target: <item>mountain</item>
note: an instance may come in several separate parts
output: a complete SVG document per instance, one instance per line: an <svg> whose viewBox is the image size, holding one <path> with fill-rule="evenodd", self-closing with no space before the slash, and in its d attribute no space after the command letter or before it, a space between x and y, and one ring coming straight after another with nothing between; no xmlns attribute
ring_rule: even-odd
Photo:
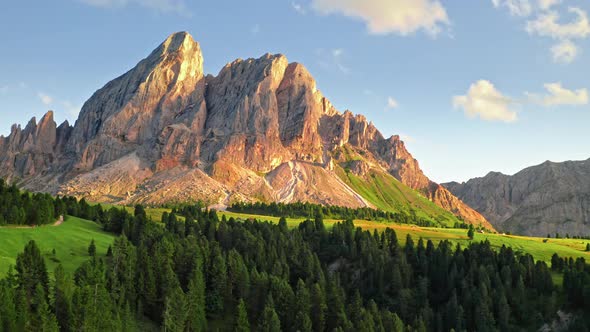
<svg viewBox="0 0 590 332"><path fill-rule="evenodd" d="M527 168L511 176L495 172L490 173L484 177L472 179L464 183L453 182L444 184L451 192L481 213L498 229L519 234L542 236L558 233L562 236L568 235L590 235L590 159L583 161L571 161L556 163L547 161L539 165Z"/></svg>
<svg viewBox="0 0 590 332"><path fill-rule="evenodd" d="M0 139L0 175L18 183L27 189L86 197L93 201L104 202L157 204L179 201L205 200L212 204L227 205L234 201L303 201L355 207L366 206L423 213L431 219L458 220L451 213L468 222L491 227L481 215L463 203L443 187L429 180L397 135L386 139L364 116L336 110L316 87L316 82L303 65L289 62L285 56L267 54L257 59L236 60L223 67L217 76L205 75L200 45L185 31L172 35L132 69L99 89L84 105L74 126L64 123L57 128L50 111L38 124L33 118L24 130L14 125L10 136Z"/></svg>

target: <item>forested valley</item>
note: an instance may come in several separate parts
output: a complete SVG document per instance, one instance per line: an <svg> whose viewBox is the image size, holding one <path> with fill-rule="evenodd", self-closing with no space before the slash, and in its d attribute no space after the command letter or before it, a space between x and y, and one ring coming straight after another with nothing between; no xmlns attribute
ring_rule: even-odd
<svg viewBox="0 0 590 332"><path fill-rule="evenodd" d="M75 199L16 192L2 184L0 211L24 208L29 201L50 201L49 218L65 214L92 220L102 225L105 230L119 235L107 252L99 252L89 243L88 260L71 273L58 266L55 271L47 271L43 256L35 242L30 242L17 257L16 265L0 283L0 331L126 331L143 330L145 320L153 327L168 331L507 331L534 330L556 319L558 310L571 313L574 319L569 328L573 331L586 331L590 325L590 268L581 257L577 260L555 256L552 266L506 247L496 250L486 242L474 242L466 247L454 246L445 240L437 244L409 237L402 246L394 230L369 232L356 227L350 219L326 229L321 214L311 215L295 229L289 229L284 218L277 224L253 220L239 221L223 217L198 205L185 205L163 215L161 223L149 220L143 206L137 205L133 214L115 206L107 210ZM563 285L554 285L551 272L563 274Z"/></svg>

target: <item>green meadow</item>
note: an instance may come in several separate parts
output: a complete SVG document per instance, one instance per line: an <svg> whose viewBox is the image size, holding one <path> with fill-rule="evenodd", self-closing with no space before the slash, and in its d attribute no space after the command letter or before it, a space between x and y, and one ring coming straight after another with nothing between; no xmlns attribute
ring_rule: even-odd
<svg viewBox="0 0 590 332"><path fill-rule="evenodd" d="M15 266L18 253L22 252L26 244L31 240L35 241L44 255L48 269L52 273L57 264L62 264L66 271L73 272L78 266L89 258L87 249L90 243L94 238L98 254L104 255L115 236L102 231L101 226L91 221L68 216L60 226L49 225L31 228L0 227L0 276L4 276L11 265Z"/></svg>

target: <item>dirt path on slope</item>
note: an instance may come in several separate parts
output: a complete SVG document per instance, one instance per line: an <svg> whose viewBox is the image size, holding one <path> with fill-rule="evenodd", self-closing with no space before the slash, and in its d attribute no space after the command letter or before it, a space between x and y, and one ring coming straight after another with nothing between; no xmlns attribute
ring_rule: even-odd
<svg viewBox="0 0 590 332"><path fill-rule="evenodd" d="M40 225L26 226L22 225L16 226L12 226L8 225L1 228L24 229L34 228L43 226L47 226L45 225L38 226ZM50 225L53 227L60 226L64 221L64 220L63 216L61 216L52 224Z"/></svg>

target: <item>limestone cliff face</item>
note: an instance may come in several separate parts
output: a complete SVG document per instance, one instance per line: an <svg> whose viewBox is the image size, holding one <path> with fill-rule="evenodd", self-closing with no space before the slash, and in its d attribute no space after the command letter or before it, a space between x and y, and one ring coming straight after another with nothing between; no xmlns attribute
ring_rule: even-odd
<svg viewBox="0 0 590 332"><path fill-rule="evenodd" d="M564 236L567 232L571 235L585 235L590 234L590 159L585 161L571 161L560 163L546 162L542 164L525 169L511 176L495 172L490 173L484 177L472 179L464 183L455 182L444 184L450 191L482 213L496 227L501 230L522 234L541 236L557 232Z"/></svg>
<svg viewBox="0 0 590 332"><path fill-rule="evenodd" d="M335 169L349 163L358 174L366 174L371 167L384 170L437 204L469 222L486 225L485 219L439 185L430 182L397 135L387 139L364 116L336 110L317 88L315 80L303 65L289 62L285 56L267 54L257 59L236 60L223 67L217 76L204 75L201 48L187 32L172 35L132 69L99 89L84 105L74 126L65 123L56 128L50 112L37 124L34 120L23 130L15 126L8 138L0 139L0 161L4 177L24 179L22 185L33 190L42 190L87 197L91 200L128 203L139 202L156 204L171 201L205 199L225 206L234 200L305 201L358 207L372 205L338 178ZM363 160L352 161L338 151L344 148L357 150Z"/></svg>
<svg viewBox="0 0 590 332"><path fill-rule="evenodd" d="M21 179L30 177L43 175L51 171L57 156L63 153L63 148L65 144L69 139L72 129L66 121L58 127L53 119L53 111L48 111L37 124L36 118L31 119L24 129L16 125L12 126L10 135L5 138L0 136L0 176L10 179Z"/></svg>
<svg viewBox="0 0 590 332"><path fill-rule="evenodd" d="M78 172L83 172L108 163L139 149L139 155L153 158L153 148L163 129L173 124L184 124L187 129L199 134L203 130L206 111L204 97L205 83L203 79L203 61L200 47L188 33L177 33L168 38L146 58L130 71L107 84L93 95L83 106L67 146L67 151L75 155L74 169Z"/></svg>

